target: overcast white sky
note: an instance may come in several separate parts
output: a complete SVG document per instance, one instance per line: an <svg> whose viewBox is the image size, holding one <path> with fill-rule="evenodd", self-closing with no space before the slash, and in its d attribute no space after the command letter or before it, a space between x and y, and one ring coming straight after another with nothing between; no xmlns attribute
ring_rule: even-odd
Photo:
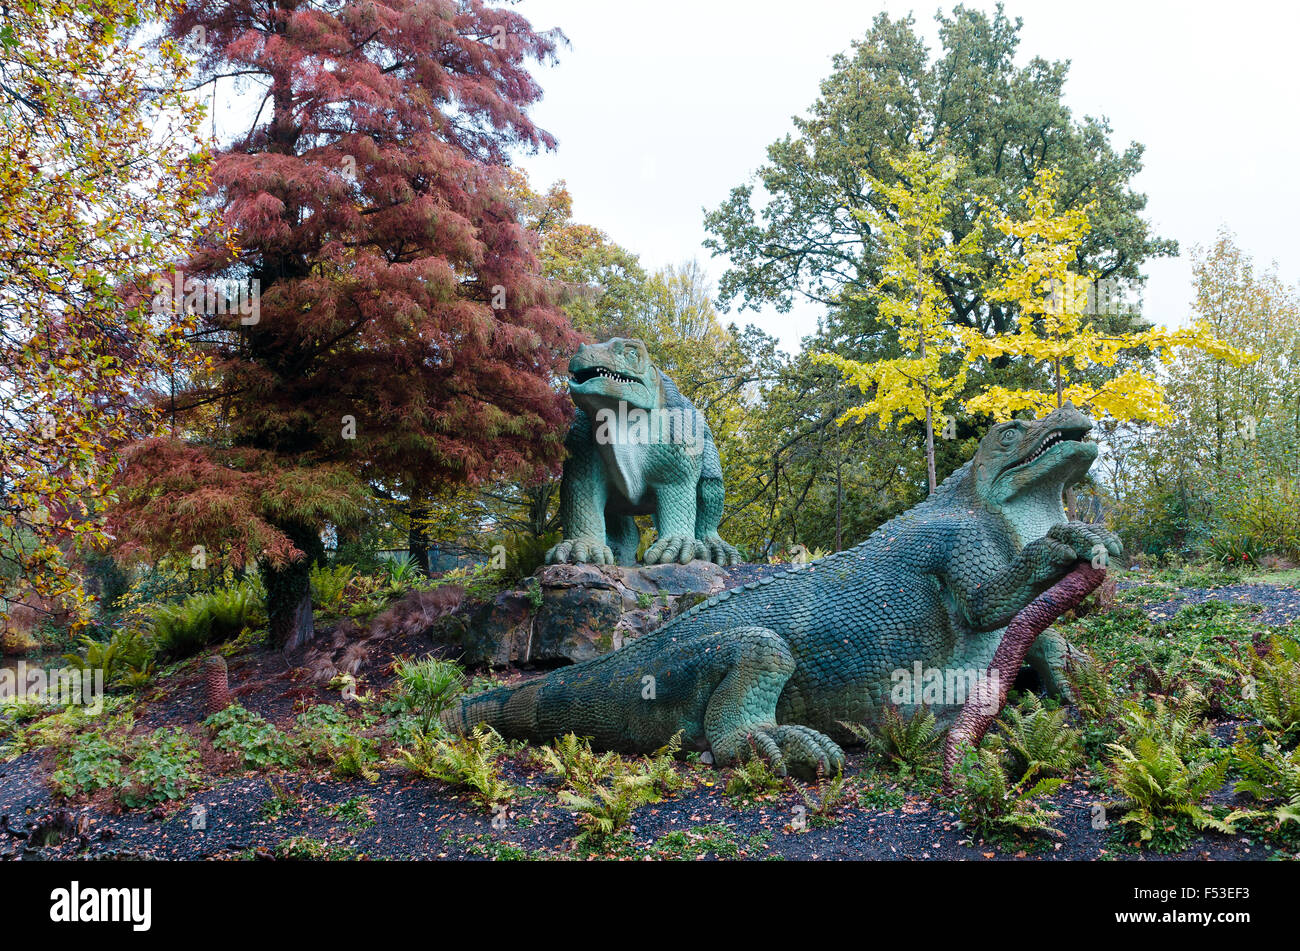
<svg viewBox="0 0 1300 951"><path fill-rule="evenodd" d="M557 151L520 160L537 188L566 178L578 220L598 226L652 268L698 256L716 280L726 265L703 250L702 208L714 208L765 160L765 146L791 130L790 117L810 107L835 54L866 33L876 12L916 13L918 29L936 49L935 4L847 0L524 0L515 8L539 29L560 27L572 41L557 66L536 70L546 94L533 116L560 139ZM1075 114L1109 117L1117 151L1134 139L1146 145L1145 170L1134 183L1149 199L1147 213L1158 234L1180 241L1182 255L1149 263L1144 312L1161 323L1176 324L1185 318L1191 300L1189 251L1194 244L1208 244L1225 223L1260 265L1276 261L1285 281L1300 279L1300 240L1294 222L1300 207L1300 56L1300 5L1292 2L1174 0L1007 0L1007 13L1023 18L1021 63L1035 55L1073 62L1064 98ZM791 349L816 325L818 309L798 306L792 314L733 312L729 319L757 323ZM966 5L991 10L995 4L972 0Z"/></svg>

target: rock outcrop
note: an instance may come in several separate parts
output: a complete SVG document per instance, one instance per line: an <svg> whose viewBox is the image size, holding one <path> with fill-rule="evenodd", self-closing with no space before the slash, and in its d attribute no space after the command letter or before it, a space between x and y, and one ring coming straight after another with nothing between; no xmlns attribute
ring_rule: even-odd
<svg viewBox="0 0 1300 951"><path fill-rule="evenodd" d="M434 621L427 633L441 653L460 659L466 666L555 665L586 661L616 648L653 630L668 619L736 583L732 576L738 571L703 561L634 567L556 564L545 567L516 587L499 594L490 601L466 602L460 609Z"/></svg>

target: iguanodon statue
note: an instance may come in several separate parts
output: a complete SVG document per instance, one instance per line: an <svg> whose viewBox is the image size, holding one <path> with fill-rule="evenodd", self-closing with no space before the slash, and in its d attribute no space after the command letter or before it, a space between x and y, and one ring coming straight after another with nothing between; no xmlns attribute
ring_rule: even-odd
<svg viewBox="0 0 1300 951"><path fill-rule="evenodd" d="M839 743L851 739L842 722L871 724L916 673L985 672L1007 625L1023 608L1079 564L1122 553L1120 540L1101 526L1066 521L1062 490L1084 476L1099 450L1085 439L1092 422L1068 403L1040 421L1009 421L992 426L973 456L925 501L891 521L853 548L722 593L614 652L522 684L465 698L444 719L458 733L486 722L504 736L542 743L569 732L588 737L599 747L630 752L652 752L683 730L685 749L708 750L719 765L742 761L757 749L780 772L840 769L844 759ZM1050 629L1036 639L1026 658L1050 689L1063 690L1062 668L1068 646ZM910 695L897 705L905 711L924 701L944 723L955 719L964 697Z"/></svg>
<svg viewBox="0 0 1300 951"><path fill-rule="evenodd" d="M642 557L646 564L710 560L723 565L740 564L740 552L717 533L723 512L724 494L720 457L705 417L680 393L673 381L654 366L642 340L615 338L602 344L584 345L570 361L569 391L579 410L566 439L567 456L561 481L560 520L565 535L547 554L547 563L635 564L639 538L635 515L652 515L658 537Z"/></svg>

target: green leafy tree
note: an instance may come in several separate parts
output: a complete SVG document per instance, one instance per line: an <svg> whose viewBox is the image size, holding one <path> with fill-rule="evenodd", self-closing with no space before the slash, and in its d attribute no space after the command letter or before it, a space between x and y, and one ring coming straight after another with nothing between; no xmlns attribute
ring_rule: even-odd
<svg viewBox="0 0 1300 951"><path fill-rule="evenodd" d="M723 204L706 215L707 246L732 262L720 282L720 302L788 310L798 297L827 308L827 329L838 353L862 360L868 355L852 351L883 332L869 291L880 283L885 244L868 220L850 210L885 207L885 197L869 184L898 178L888 159L907 150L912 130L921 129L926 149L941 140L961 163L954 190L981 195L997 207L1010 208L1041 167L1060 168L1065 207L1083 203L1085 191L1097 202L1096 225L1079 248L1080 268L1104 278L1140 280L1143 261L1176 252L1176 243L1155 237L1141 215L1146 199L1130 187L1141 167L1143 147L1135 142L1117 153L1104 120L1074 117L1061 100L1069 64L1034 57L1018 67L1021 21L1008 19L1000 4L992 15L960 5L949 15L938 14L940 50L933 59L914 29L914 19L878 15L868 35L838 57L808 115L795 118L795 132L770 145L755 182L737 186ZM987 242L975 270L943 281L952 323L998 334L1014 327L1015 311L985 297L984 288L996 267L995 249ZM951 206L947 231L959 242L976 228L981 209L965 202Z"/></svg>
<svg viewBox="0 0 1300 951"><path fill-rule="evenodd" d="M960 356L961 341L948 324L949 304L944 285L963 278L974 270L973 258L979 247L982 232L978 225L959 240L953 242L945 226L952 197L950 191L961 165L938 149L911 148L905 155L887 159L897 178L894 182L871 180L868 187L878 203L853 212L867 222L884 247L880 281L870 290L881 319L897 333L899 356L864 363L832 353L819 354L816 360L836 366L852 384L871 397L867 403L850 408L838 421L863 421L873 416L883 430L895 417L924 423L927 474L930 492L936 489L934 421L965 390L967 362Z"/></svg>

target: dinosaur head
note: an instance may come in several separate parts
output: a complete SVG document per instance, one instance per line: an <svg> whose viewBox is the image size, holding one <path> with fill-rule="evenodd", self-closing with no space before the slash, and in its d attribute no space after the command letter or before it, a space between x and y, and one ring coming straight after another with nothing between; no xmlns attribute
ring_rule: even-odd
<svg viewBox="0 0 1300 951"><path fill-rule="evenodd" d="M1002 505L1036 497L1051 501L1059 507L1062 490L1083 478L1098 453L1097 444L1083 441L1093 427L1092 421L1068 402L1044 418L1036 421L1013 420L994 425L981 441L974 459L975 491L986 502Z"/></svg>
<svg viewBox="0 0 1300 951"><path fill-rule="evenodd" d="M664 402L659 373L654 366L642 340L614 338L604 343L581 346L569 363L569 391L575 403L589 412L620 402L646 410L654 409Z"/></svg>

